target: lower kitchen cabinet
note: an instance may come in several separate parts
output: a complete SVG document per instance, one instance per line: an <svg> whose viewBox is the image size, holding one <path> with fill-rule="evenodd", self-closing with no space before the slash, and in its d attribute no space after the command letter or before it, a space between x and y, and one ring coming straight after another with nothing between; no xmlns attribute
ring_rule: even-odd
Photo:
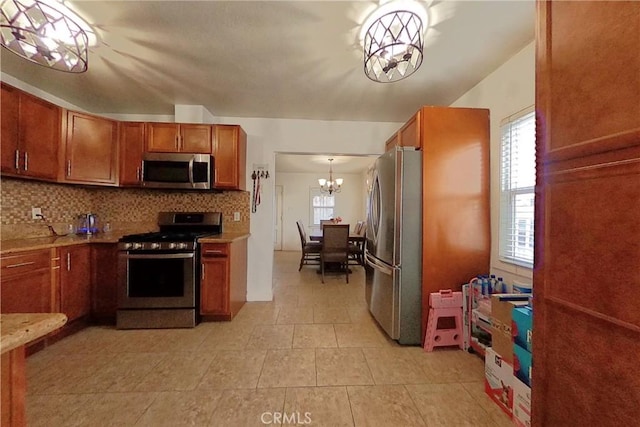
<svg viewBox="0 0 640 427"><path fill-rule="evenodd" d="M1 269L0 296L0 313L26 313L53 312L54 296L52 290L52 281L51 266L52 250L44 249L5 255L0 259Z"/></svg>
<svg viewBox="0 0 640 427"><path fill-rule="evenodd" d="M235 316L246 301L247 267L247 238L227 243L203 243L201 247L201 278L200 301L200 313L207 318L214 320L230 320Z"/></svg>
<svg viewBox="0 0 640 427"><path fill-rule="evenodd" d="M100 322L115 322L117 307L117 274L118 252L116 243L100 243L91 245L91 319Z"/></svg>
<svg viewBox="0 0 640 427"><path fill-rule="evenodd" d="M89 245L78 245L58 248L60 259L60 307L62 312L67 315L69 322L89 314L91 310L91 249Z"/></svg>

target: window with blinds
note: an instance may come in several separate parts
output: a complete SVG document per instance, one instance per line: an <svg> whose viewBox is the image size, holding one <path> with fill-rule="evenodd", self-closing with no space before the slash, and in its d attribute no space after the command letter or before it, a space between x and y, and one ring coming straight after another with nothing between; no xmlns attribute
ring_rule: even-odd
<svg viewBox="0 0 640 427"><path fill-rule="evenodd" d="M333 218L335 205L335 196L324 193L321 193L320 188L311 188L310 191L310 210L311 214L310 223L313 226L320 226L320 220L325 220Z"/></svg>
<svg viewBox="0 0 640 427"><path fill-rule="evenodd" d="M535 118L534 107L530 107L503 120L501 124L501 167L500 171L501 191L499 249L499 256L502 261L508 262L529 267L533 267L534 229L534 200L535 174Z"/></svg>

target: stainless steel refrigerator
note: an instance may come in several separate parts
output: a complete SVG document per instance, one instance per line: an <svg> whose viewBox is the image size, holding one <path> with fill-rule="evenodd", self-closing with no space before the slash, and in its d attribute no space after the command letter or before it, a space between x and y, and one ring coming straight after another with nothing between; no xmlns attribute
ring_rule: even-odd
<svg viewBox="0 0 640 427"><path fill-rule="evenodd" d="M366 297L369 309L373 316L390 337L401 344L412 345L421 343L421 287L422 247L421 160L422 152L412 148L398 147L387 152L376 160L372 178L372 186L369 194L365 257L366 261Z"/></svg>

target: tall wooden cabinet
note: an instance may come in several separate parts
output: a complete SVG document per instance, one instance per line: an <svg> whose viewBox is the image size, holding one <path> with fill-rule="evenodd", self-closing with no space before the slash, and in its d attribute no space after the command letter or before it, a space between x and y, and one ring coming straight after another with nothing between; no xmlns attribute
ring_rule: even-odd
<svg viewBox="0 0 640 427"><path fill-rule="evenodd" d="M66 138L60 154L61 163L60 174L60 180L64 182L104 185L118 185L118 125L116 121L72 111L67 111L66 120Z"/></svg>
<svg viewBox="0 0 640 427"><path fill-rule="evenodd" d="M6 175L37 178L47 180L56 180L58 171L58 148L61 135L61 109L57 106L23 92L6 84L2 84L0 97L1 103L1 146L0 150L1 160L0 165L2 173Z"/></svg>
<svg viewBox="0 0 640 427"><path fill-rule="evenodd" d="M424 107L399 130L397 139L404 146L416 146L422 150L422 176L414 179L422 179L422 250L423 254L422 271L422 339L425 332L429 309L429 294L444 289L460 290L462 285L477 275L489 271L491 238L490 232L489 167L489 110L483 109L437 107Z"/></svg>
<svg viewBox="0 0 640 427"><path fill-rule="evenodd" d="M537 167L534 287L534 304L532 404L532 426L594 425L601 426L637 425L640 418L640 380L637 372L640 352L640 175L640 2L572 2L547 0L538 2L536 84L537 136Z"/></svg>

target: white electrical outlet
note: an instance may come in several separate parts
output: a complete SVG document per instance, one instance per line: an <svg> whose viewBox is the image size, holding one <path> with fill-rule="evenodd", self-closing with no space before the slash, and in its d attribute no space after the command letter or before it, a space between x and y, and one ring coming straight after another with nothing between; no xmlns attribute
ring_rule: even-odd
<svg viewBox="0 0 640 427"><path fill-rule="evenodd" d="M37 207L32 207L31 211L32 215L32 219L37 220L35 219L40 219L40 215L42 215L42 211L41 208Z"/></svg>
<svg viewBox="0 0 640 427"><path fill-rule="evenodd" d="M240 221L240 212L234 212L233 220L236 221Z"/></svg>

